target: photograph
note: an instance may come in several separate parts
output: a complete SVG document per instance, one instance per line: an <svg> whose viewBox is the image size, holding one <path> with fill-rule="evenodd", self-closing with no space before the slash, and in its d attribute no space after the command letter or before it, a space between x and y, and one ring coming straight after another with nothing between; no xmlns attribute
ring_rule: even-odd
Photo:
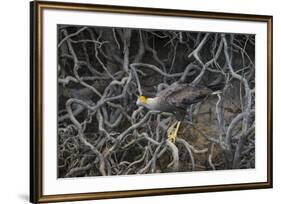
<svg viewBox="0 0 281 204"><path fill-rule="evenodd" d="M229 33L186 30L173 30L99 26L91 25L57 24L57 178L109 176L121 176L202 171L255 169L255 61L256 35L252 33Z"/></svg>

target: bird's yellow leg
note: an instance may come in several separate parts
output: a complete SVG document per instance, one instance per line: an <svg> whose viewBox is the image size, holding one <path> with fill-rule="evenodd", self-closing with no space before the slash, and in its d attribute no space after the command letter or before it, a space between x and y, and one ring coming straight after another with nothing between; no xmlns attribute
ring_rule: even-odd
<svg viewBox="0 0 281 204"><path fill-rule="evenodd" d="M178 122L173 123L168 129L167 132L167 136L170 141L171 139L169 138L171 138L175 129L175 127Z"/></svg>
<svg viewBox="0 0 281 204"><path fill-rule="evenodd" d="M175 143L175 140L177 136L178 130L180 126L181 122L179 121L176 122L171 126L168 128L167 133L168 140L174 143Z"/></svg>

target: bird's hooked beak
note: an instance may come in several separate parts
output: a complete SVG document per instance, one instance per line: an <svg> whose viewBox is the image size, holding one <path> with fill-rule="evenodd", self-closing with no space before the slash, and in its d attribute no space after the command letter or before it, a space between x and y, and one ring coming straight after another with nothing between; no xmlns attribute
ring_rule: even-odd
<svg viewBox="0 0 281 204"><path fill-rule="evenodd" d="M136 105L139 106L140 106L140 102L139 97L136 102Z"/></svg>

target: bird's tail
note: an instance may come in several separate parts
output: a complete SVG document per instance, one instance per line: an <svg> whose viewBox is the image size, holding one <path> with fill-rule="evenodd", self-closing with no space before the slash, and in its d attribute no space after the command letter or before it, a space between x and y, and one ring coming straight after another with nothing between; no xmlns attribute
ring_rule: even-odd
<svg viewBox="0 0 281 204"><path fill-rule="evenodd" d="M223 89L225 85L225 83L221 82L220 83L212 84L207 85L208 88L215 92Z"/></svg>
<svg viewBox="0 0 281 204"><path fill-rule="evenodd" d="M222 92L222 90L217 90L219 91L215 91L210 95L215 95L223 93Z"/></svg>
<svg viewBox="0 0 281 204"><path fill-rule="evenodd" d="M210 85L206 86L214 92L210 95L215 95L223 93L222 92L223 87L224 89L225 83L220 82L221 83L212 84L208 84Z"/></svg>

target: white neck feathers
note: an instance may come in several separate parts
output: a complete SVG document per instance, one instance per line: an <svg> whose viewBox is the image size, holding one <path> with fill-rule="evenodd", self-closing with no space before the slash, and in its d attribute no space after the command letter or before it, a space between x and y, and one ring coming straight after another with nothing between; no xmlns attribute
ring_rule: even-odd
<svg viewBox="0 0 281 204"><path fill-rule="evenodd" d="M158 102L158 98L156 97L152 98L147 98L147 100L145 106L145 107L151 110L158 110L158 106L159 106Z"/></svg>

